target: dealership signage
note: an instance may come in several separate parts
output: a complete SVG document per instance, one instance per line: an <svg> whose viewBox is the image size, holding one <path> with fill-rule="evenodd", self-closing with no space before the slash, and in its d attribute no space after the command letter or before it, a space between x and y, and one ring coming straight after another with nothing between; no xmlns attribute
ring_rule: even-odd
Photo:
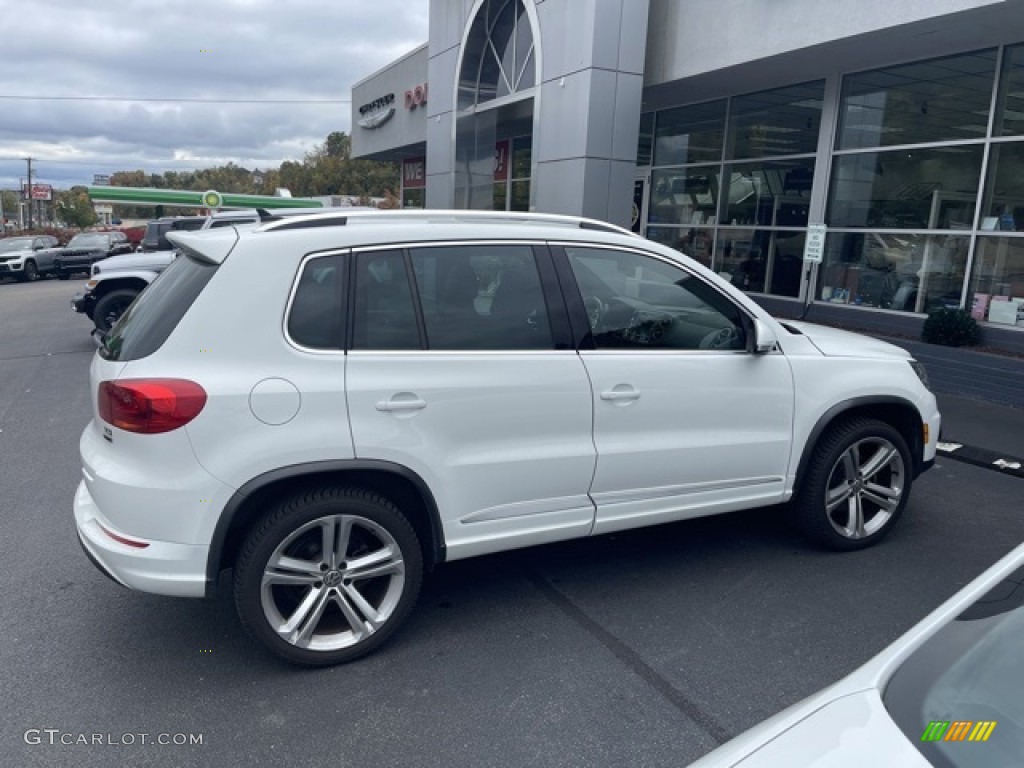
<svg viewBox="0 0 1024 768"><path fill-rule="evenodd" d="M408 158L403 160L402 169L402 183L404 189L417 189L426 187L425 170L426 157L422 157Z"/></svg>
<svg viewBox="0 0 1024 768"><path fill-rule="evenodd" d="M426 104L428 99L428 84L424 83L413 88L405 91L405 99L404 104L406 110L413 110Z"/></svg>
<svg viewBox="0 0 1024 768"><path fill-rule="evenodd" d="M23 185L22 192L23 199L29 199L37 201L48 201L52 200L52 189L51 185L45 184L33 184L29 190L28 185Z"/></svg>
<svg viewBox="0 0 1024 768"><path fill-rule="evenodd" d="M493 181L506 181L508 178L508 168L510 145L510 141L506 139L496 142L495 147L494 166Z"/></svg>
<svg viewBox="0 0 1024 768"><path fill-rule="evenodd" d="M376 129L391 119L395 112L395 93L389 93L359 107L360 118L357 124L366 129Z"/></svg>
<svg viewBox="0 0 1024 768"><path fill-rule="evenodd" d="M104 174L94 174L93 179L93 186L109 186L111 178L110 175Z"/></svg>

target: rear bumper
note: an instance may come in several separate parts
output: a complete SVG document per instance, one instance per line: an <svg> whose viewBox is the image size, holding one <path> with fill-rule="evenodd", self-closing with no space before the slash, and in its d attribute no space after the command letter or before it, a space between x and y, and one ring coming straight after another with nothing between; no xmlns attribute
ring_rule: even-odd
<svg viewBox="0 0 1024 768"><path fill-rule="evenodd" d="M80 542L88 557L99 570L123 586L150 593L184 597L205 597L208 547L142 539L117 530L104 518L83 480L77 489L74 501L74 516ZM132 546L116 540L114 535L146 546Z"/></svg>

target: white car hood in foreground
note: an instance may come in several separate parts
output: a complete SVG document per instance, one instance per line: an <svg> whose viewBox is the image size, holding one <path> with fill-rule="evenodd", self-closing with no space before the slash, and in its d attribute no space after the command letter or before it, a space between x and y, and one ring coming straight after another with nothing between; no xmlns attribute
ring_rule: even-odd
<svg viewBox="0 0 1024 768"><path fill-rule="evenodd" d="M800 722L798 726L783 733L738 762L721 763L745 768L782 768L787 765L803 768L882 768L889 766L904 768L926 768L930 765L912 745L890 718L875 689L849 695L829 703Z"/></svg>
<svg viewBox="0 0 1024 768"><path fill-rule="evenodd" d="M784 320L783 325L797 330L804 335L825 355L843 357L894 357L908 359L912 356L905 350L895 345L866 336L837 329L798 321Z"/></svg>

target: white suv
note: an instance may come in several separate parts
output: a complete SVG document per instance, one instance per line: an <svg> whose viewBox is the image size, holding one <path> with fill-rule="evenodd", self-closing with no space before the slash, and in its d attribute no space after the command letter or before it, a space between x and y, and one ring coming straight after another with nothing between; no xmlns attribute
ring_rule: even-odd
<svg viewBox="0 0 1024 768"><path fill-rule="evenodd" d="M236 603L243 625L270 650L291 661L311 665L335 664L365 654L386 640L410 612L426 571L439 563L502 550L790 501L794 518L814 542L845 551L881 540L905 510L913 479L933 463L941 418L920 366L897 347L841 331L774 320L745 295L695 262L665 247L599 222L547 215L398 211L273 217L255 228L171 234L182 253L116 324L91 363L93 419L80 438L84 477L73 504L79 536L93 563L124 586L165 595L209 596L222 569L233 568Z"/></svg>

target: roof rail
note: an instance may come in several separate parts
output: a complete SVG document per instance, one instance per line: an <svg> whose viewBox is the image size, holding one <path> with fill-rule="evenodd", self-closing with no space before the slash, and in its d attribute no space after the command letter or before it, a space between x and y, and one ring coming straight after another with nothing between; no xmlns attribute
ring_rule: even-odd
<svg viewBox="0 0 1024 768"><path fill-rule="evenodd" d="M411 209L391 210L359 208L328 208L305 211L260 211L263 231L347 225L352 220L380 221L469 222L486 222L564 226L640 237L629 230L603 221L559 214L489 211L429 209Z"/></svg>

